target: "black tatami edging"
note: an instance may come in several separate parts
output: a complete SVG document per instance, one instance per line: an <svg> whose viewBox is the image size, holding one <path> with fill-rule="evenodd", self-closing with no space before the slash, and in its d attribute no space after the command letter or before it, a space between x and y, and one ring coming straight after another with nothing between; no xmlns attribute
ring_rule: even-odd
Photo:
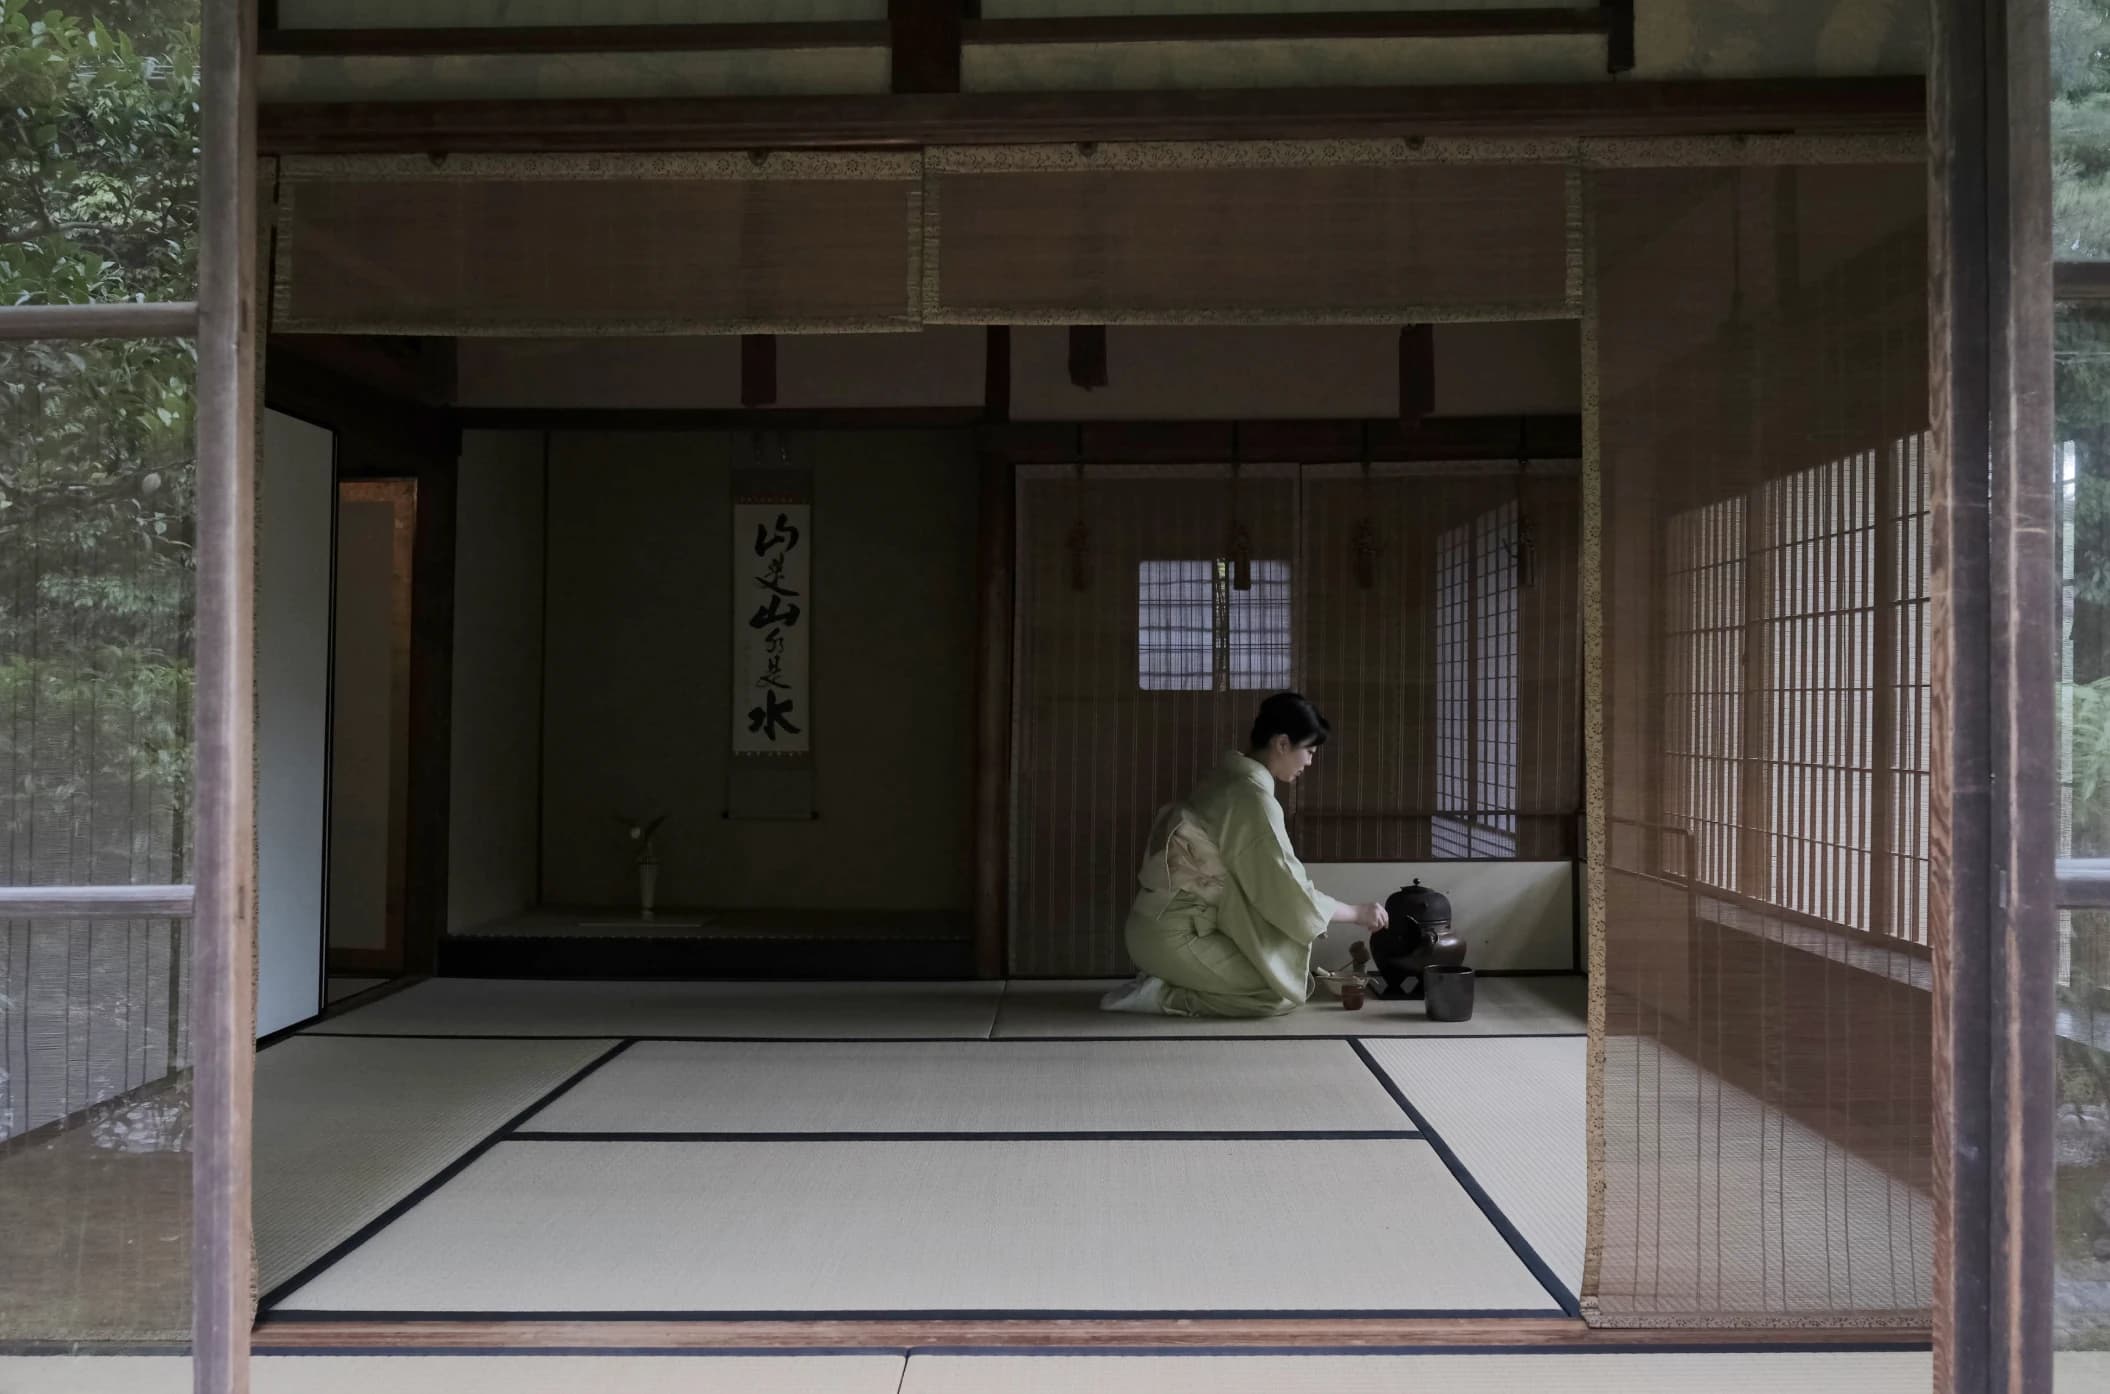
<svg viewBox="0 0 2110 1394"><path fill-rule="evenodd" d="M1580 1316L1580 1302L1526 1239L1459 1158L1370 1053L1361 1038L1349 1041L1354 1051L1413 1124L1454 1177L1537 1280L1560 1305L1562 1313L1569 1316Z"/></svg>
<svg viewBox="0 0 2110 1394"><path fill-rule="evenodd" d="M498 1140L505 1143L924 1143L1069 1142L1425 1141L1423 1134L1409 1129L1292 1130L1159 1130L919 1131L703 1132L604 1131L520 1131Z"/></svg>
<svg viewBox="0 0 2110 1394"><path fill-rule="evenodd" d="M530 1321L623 1324L666 1323L689 1324L883 1322L1212 1321L1325 1320L1435 1321L1557 1319L1569 1315L1557 1309L849 1309L666 1310L662 1311L586 1310L367 1311L281 1308L259 1315L260 1324L295 1321L339 1324L394 1324L430 1322L491 1324Z"/></svg>
<svg viewBox="0 0 2110 1394"><path fill-rule="evenodd" d="M980 1358L1161 1358L1483 1356L1606 1356L1878 1354L1911 1354L1931 1351L1931 1341L1917 1337L1892 1341L1737 1341L1552 1343L1531 1345L1410 1343L1358 1345L1058 1345L688 1346L644 1345L574 1346L479 1344L441 1347L397 1345L274 1345L255 1352L262 1358L375 1357L445 1358L522 1356L612 1358L634 1357L711 1359L763 1357L777 1359L860 1356ZM187 1346L98 1350L97 1354L186 1354ZM0 1344L0 1354L72 1354L75 1348L19 1349Z"/></svg>
<svg viewBox="0 0 2110 1394"><path fill-rule="evenodd" d="M259 1321L279 1302L346 1257L457 1176L522 1125L631 1046L632 1040L620 1040L506 1121L388 1209L262 1297L259 1303Z"/></svg>
<svg viewBox="0 0 2110 1394"><path fill-rule="evenodd" d="M294 1321L365 1323L423 1321L459 1322L532 1320L726 1322L742 1321L1137 1320L1369 1319L1400 1320L1536 1319L1579 1316L1579 1303L1369 1053L1361 1038L1344 1036L1000 1037L1006 1043L1060 1042L1087 1039L1105 1043L1150 1044L1170 1040L1250 1043L1291 1039L1339 1042L1350 1047L1412 1124L1412 1129L973 1132L780 1132L732 1133L556 1132L527 1129L528 1122L634 1045L654 1041L701 1041L767 1044L794 1043L791 1038L713 1037L469 1037L436 1034L412 1039L611 1040L610 1047L521 1110L377 1217L266 1294L259 1304L258 1323ZM1412 1141L1428 1144L1512 1250L1559 1306L1555 1309L1292 1309L1163 1311L1011 1310L608 1312L477 1311L367 1312L282 1308L280 1303L377 1236L500 1144L606 1142L676 1143L1174 1141L1336 1141L1340 1140ZM809 1038L823 1043L995 1043L985 1038L822 1038ZM1376 1039L1515 1039L1498 1035L1430 1034ZM1557 1038L1579 1033L1531 1033L1523 1038ZM379 1037L339 1033L355 1039L404 1039Z"/></svg>
<svg viewBox="0 0 2110 1394"><path fill-rule="evenodd" d="M1036 1045L1074 1043L1101 1044L1322 1042L1416 1040L1583 1039L1587 1031L1535 1032L1445 1032L1254 1034L1169 1034L1029 1036L872 1036L828 1035L790 1036L733 1035L626 1035L619 1032L533 1033L369 1032L310 1030L299 1032L304 1037L322 1039L457 1041L628 1041L635 1044L945 1044Z"/></svg>
<svg viewBox="0 0 2110 1394"><path fill-rule="evenodd" d="M1260 1356L1527 1355L1532 1356L1743 1354L1893 1354L1931 1351L1931 1342L1922 1336L1890 1342L1875 1340L1837 1341L1786 1341L1600 1342L1520 1345L1408 1343L1389 1345L1300 1345L1056 1346L931 1345L906 1348L910 1357L1038 1357L1042 1356L1103 1357L1167 1356L1213 1358Z"/></svg>

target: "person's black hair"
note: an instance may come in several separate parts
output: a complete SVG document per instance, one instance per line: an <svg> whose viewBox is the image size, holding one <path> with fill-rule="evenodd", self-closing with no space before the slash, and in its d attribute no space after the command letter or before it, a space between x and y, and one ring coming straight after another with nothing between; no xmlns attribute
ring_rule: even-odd
<svg viewBox="0 0 2110 1394"><path fill-rule="evenodd" d="M1296 692L1283 692L1267 698L1262 704L1251 731L1250 749L1258 750L1269 745L1276 735L1287 736L1293 748L1307 746L1316 748L1324 744L1330 733L1330 724L1311 702Z"/></svg>

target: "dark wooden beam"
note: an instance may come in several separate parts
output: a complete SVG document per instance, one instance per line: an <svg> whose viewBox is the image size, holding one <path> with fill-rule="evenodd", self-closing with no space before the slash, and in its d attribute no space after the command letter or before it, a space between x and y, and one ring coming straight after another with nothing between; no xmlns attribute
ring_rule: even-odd
<svg viewBox="0 0 2110 1394"><path fill-rule="evenodd" d="M1063 1346L1104 1348L1289 1347L1398 1348L1591 1346L1744 1351L1757 1356L1779 1345L1925 1348L1926 1331L1907 1328L1590 1329L1582 1320L1558 1317L1413 1319L1316 1317L1170 1320L1148 1318L952 1320L598 1321L553 1317L522 1321L315 1320L278 1318L266 1312L253 1335L258 1351L328 1347L371 1350L574 1349L634 1350L642 1345L665 1349L910 1348L949 1346L1040 1348Z"/></svg>
<svg viewBox="0 0 2110 1394"><path fill-rule="evenodd" d="M985 419L982 407L929 407L708 409L542 408L482 407L461 408L450 414L453 424L460 429L558 431L692 431L935 429L962 429L977 426Z"/></svg>
<svg viewBox="0 0 2110 1394"><path fill-rule="evenodd" d="M402 972L424 976L437 972L441 942L448 928L451 827L451 749L456 561L457 452L428 456L418 462L412 583L411 648L409 665L407 824Z"/></svg>
<svg viewBox="0 0 2110 1394"><path fill-rule="evenodd" d="M773 405L778 399L778 361L776 336L769 334L748 334L741 337L741 366L740 399L742 407L751 409Z"/></svg>
<svg viewBox="0 0 2110 1394"><path fill-rule="evenodd" d="M1613 22L1610 7L1389 11L1334 11L1264 14L1151 14L970 20L963 29L966 43L997 45L1109 44L1141 42L1247 42L1322 39L1430 39L1480 37L1528 37L1608 33Z"/></svg>
<svg viewBox="0 0 2110 1394"><path fill-rule="evenodd" d="M956 94L960 88L963 11L961 0L888 0L888 24L891 47L891 91L902 94Z"/></svg>
<svg viewBox="0 0 2110 1394"><path fill-rule="evenodd" d="M1635 27L1634 0L1609 0L1604 8L1609 20L1607 35L1607 72L1617 75L1631 71L1635 64Z"/></svg>
<svg viewBox="0 0 2110 1394"><path fill-rule="evenodd" d="M1581 452L1581 424L1577 415L1430 418L1411 431L1397 421L1309 420L1195 422L1021 423L988 426L984 434L984 447L1015 463L1222 463L1238 458L1295 460L1306 463L1350 463L1368 459L1383 461L1489 461L1513 470L1520 448L1533 460L1578 459Z"/></svg>
<svg viewBox="0 0 2110 1394"><path fill-rule="evenodd" d="M1069 380L1076 387L1087 390L1105 388L1109 382L1108 339L1106 326L1073 326L1068 331L1067 364Z"/></svg>
<svg viewBox="0 0 2110 1394"><path fill-rule="evenodd" d="M1007 422L1010 418L1012 382L1011 329L1007 326L989 326L986 333L984 407L985 418L994 422Z"/></svg>
<svg viewBox="0 0 2110 1394"><path fill-rule="evenodd" d="M401 455L453 455L459 449L459 428L445 409L424 403L407 391L345 372L341 365L323 361L286 347L281 339L274 339L268 349L263 389L268 407L337 431L374 440Z"/></svg>
<svg viewBox="0 0 2110 1394"><path fill-rule="evenodd" d="M566 26L549 25L411 28L279 29L265 33L260 51L266 55L349 57L400 57L599 53L783 50L855 47L878 48L888 44L888 25L876 22L833 22L715 23Z"/></svg>
<svg viewBox="0 0 2110 1394"><path fill-rule="evenodd" d="M2054 265L2054 295L2059 301L2076 300L2093 301L2110 300L2110 262L2059 262Z"/></svg>
<svg viewBox="0 0 2110 1394"><path fill-rule="evenodd" d="M1433 325L1408 325L1401 330L1398 350L1399 416L1403 428L1413 430L1435 411L1435 358Z"/></svg>
<svg viewBox="0 0 2110 1394"><path fill-rule="evenodd" d="M1898 78L1147 92L915 94L888 96L427 101L269 104L262 109L262 141L267 153L725 149L842 147L911 148L922 145L1159 139L1218 140L1339 137L1685 137L1728 134L1923 134L1925 84L1917 77Z"/></svg>
<svg viewBox="0 0 2110 1394"><path fill-rule="evenodd" d="M1930 41L1931 378L1931 791L1930 924L1934 938L1934 1387L1948 1394L2024 1394L2053 1387L2054 1121L2058 1103L2056 881L2058 778L2054 710L2059 630L2052 453L2052 317L2049 10L2040 0L1935 0Z"/></svg>
<svg viewBox="0 0 2110 1394"><path fill-rule="evenodd" d="M977 976L986 979L1002 978L1006 971L1011 852L1011 725L1016 503L1015 466L994 452L983 452L978 521L978 629L977 636L975 778L972 815L975 872L973 935Z"/></svg>

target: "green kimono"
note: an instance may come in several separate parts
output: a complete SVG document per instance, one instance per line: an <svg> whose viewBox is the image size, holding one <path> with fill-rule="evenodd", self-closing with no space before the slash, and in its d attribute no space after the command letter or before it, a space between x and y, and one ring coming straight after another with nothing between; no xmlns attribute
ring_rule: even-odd
<svg viewBox="0 0 2110 1394"><path fill-rule="evenodd" d="M1316 888L1292 851L1272 775L1262 764L1234 751L1182 802L1162 810L1156 819L1139 877L1141 889L1126 925L1126 945L1138 969L1167 983L1163 1006L1168 1015L1262 1018L1295 1009L1309 997L1311 946L1334 919L1340 904Z"/></svg>

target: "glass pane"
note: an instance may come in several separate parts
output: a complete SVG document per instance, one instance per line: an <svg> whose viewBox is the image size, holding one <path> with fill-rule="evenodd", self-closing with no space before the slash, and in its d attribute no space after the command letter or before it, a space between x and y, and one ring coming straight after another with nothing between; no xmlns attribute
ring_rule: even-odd
<svg viewBox="0 0 2110 1394"><path fill-rule="evenodd" d="M2057 471L2060 527L2056 549L2061 581L2060 788L2061 856L2110 855L2110 603L2110 311L2066 305L2055 322L2056 426L2053 468ZM2110 1350L2110 1009L2110 914L2078 912L2061 916L2058 996L2060 1097L2056 1155L2056 1338L2064 1351ZM2061 1364L2060 1383L2069 1384L2076 1367Z"/></svg>
<svg viewBox="0 0 2110 1394"><path fill-rule="evenodd" d="M193 621L193 346L186 340L0 343L0 885L177 884L188 879ZM189 925L165 920L0 920L0 1236L0 1341L179 1338L188 1330Z"/></svg>
<svg viewBox="0 0 2110 1394"><path fill-rule="evenodd" d="M0 304L186 300L195 296L197 228L198 0L0 0Z"/></svg>

